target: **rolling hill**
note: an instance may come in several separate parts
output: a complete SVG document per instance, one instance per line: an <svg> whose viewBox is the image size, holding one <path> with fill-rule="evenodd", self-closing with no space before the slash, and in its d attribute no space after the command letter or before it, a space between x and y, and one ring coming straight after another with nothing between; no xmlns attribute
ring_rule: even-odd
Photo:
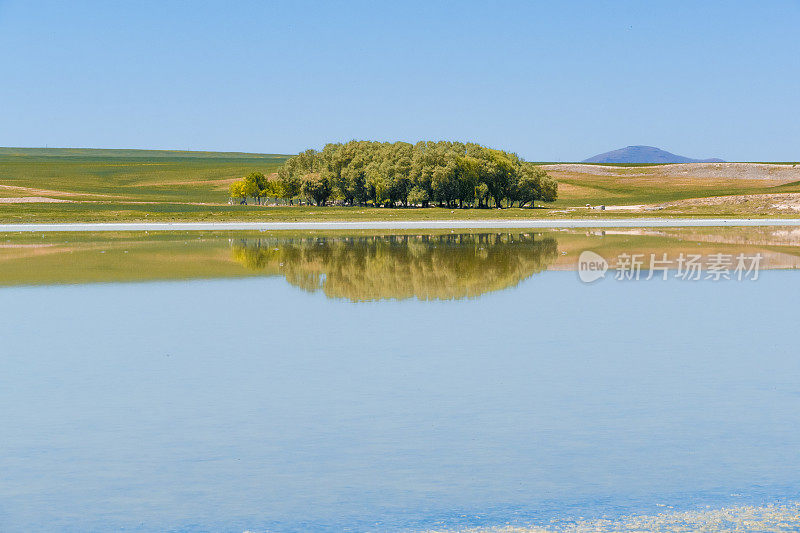
<svg viewBox="0 0 800 533"><path fill-rule="evenodd" d="M675 163L724 162L723 160L714 158L708 159L694 159L674 154L658 148L649 146L635 145L637 146L630 146L596 155L582 161L586 163L627 164L652 164Z"/></svg>

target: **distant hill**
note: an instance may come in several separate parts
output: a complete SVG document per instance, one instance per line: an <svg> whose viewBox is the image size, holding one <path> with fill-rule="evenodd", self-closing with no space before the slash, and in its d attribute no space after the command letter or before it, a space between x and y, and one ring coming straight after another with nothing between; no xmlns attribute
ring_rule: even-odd
<svg viewBox="0 0 800 533"><path fill-rule="evenodd" d="M714 158L708 159L694 159L674 154L658 148L649 146L629 146L620 149L600 154L584 160L584 163L636 164L681 163L716 162L724 162L723 160Z"/></svg>

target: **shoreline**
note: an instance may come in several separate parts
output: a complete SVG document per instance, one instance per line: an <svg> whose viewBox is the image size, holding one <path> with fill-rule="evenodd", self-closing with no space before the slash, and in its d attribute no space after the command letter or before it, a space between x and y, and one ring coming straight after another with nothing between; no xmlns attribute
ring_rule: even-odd
<svg viewBox="0 0 800 533"><path fill-rule="evenodd" d="M784 219L774 218L764 219L710 218L706 219L621 218L617 219L583 219L473 220L382 221L280 222L180 222L172 223L150 222L124 223L44 223L0 224L0 233L31 232L100 232L123 231L249 231L310 230L381 230L438 229L566 229L589 228L659 228L682 227L768 227L787 226L800 227L800 219Z"/></svg>

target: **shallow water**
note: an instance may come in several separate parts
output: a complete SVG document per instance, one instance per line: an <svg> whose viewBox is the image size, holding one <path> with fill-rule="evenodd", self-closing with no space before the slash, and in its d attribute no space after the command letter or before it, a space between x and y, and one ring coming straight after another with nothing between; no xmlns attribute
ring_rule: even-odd
<svg viewBox="0 0 800 533"><path fill-rule="evenodd" d="M103 263L79 261L105 283L78 283L68 265L61 280L35 271L27 255L28 284L0 289L0 425L0 529L7 531L164 531L419 531L597 518L796 501L800 482L800 375L794 307L800 283L797 270L767 270L755 281L602 281L584 285L568 267L586 235L545 234L490 242L469 238L351 240L240 236L209 237L207 262L221 254L231 265L195 280L120 282L114 255L124 253L107 242L71 253L103 254ZM592 235L594 250L646 249L654 239ZM785 268L799 251L779 235L759 246ZM684 236L677 240L662 236L664 250L675 251L721 240ZM196 250L178 239L165 246L179 256ZM754 234L745 244L723 235L722 242L751 251ZM357 280L373 280L368 291L349 292Z"/></svg>

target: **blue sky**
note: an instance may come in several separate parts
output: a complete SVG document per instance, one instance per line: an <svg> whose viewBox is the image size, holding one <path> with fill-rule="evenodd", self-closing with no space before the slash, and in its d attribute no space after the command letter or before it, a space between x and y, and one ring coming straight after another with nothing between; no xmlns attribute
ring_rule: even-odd
<svg viewBox="0 0 800 533"><path fill-rule="evenodd" d="M400 140L439 139L471 140L517 152L528 160L576 160L631 144L651 144L687 156L761 161L800 160L800 0L700 2L348 2L53 2L0 0L0 146L48 146L187 149L293 153L328 142L352 139Z"/></svg>

